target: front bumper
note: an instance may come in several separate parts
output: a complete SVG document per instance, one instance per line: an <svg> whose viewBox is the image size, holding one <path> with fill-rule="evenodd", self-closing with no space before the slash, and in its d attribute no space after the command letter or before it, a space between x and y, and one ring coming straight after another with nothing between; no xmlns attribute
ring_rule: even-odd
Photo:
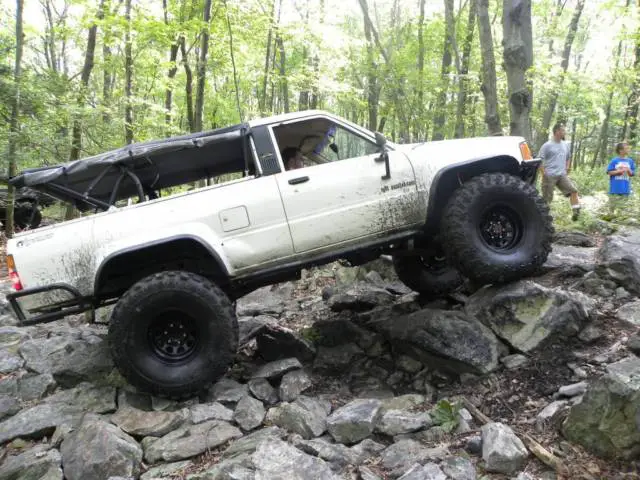
<svg viewBox="0 0 640 480"><path fill-rule="evenodd" d="M94 308L93 301L89 298L85 297L74 287L70 285L62 283L47 285L48 286L35 287L9 293L6 297L14 313L21 325L30 325L51 322L62 318L68 315L78 314ZM18 300L57 291L64 291L70 294L71 298L67 300L42 304L32 308L28 308L26 313Z"/></svg>

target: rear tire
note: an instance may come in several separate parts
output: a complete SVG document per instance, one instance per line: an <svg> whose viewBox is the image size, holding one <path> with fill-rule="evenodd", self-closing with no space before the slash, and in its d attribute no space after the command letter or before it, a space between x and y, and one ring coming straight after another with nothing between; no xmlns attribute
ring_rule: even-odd
<svg viewBox="0 0 640 480"><path fill-rule="evenodd" d="M459 272L455 268L448 264L444 258L433 256L427 258L415 255L409 256L400 255L393 257L393 263L395 271L399 278L406 286L419 293L426 296L440 296L448 294L457 288L463 283L463 279Z"/></svg>
<svg viewBox="0 0 640 480"><path fill-rule="evenodd" d="M479 284L503 283L534 275L545 262L551 250L551 244L554 232L553 221L548 206L540 196L534 186L512 175L501 173L479 175L460 187L453 195L443 213L442 226L442 243L448 259L469 279Z"/></svg>
<svg viewBox="0 0 640 480"><path fill-rule="evenodd" d="M148 276L134 284L122 297L116 305L112 314L108 337L109 344L115 365L126 380L140 390L157 396L178 399L197 395L225 373L233 363L238 344L238 327L235 311L225 293L204 277L192 273L179 271L167 271Z"/></svg>

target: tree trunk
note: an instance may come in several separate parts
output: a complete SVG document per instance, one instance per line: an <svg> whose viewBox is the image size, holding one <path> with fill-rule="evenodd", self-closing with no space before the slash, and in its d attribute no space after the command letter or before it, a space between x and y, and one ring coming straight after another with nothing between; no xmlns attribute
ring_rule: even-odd
<svg viewBox="0 0 640 480"><path fill-rule="evenodd" d="M283 104L284 112L288 114L290 110L289 101L288 83L286 75L286 59L283 41L281 36L277 34L275 41L278 49L279 61L279 71L281 91L281 97Z"/></svg>
<svg viewBox="0 0 640 480"><path fill-rule="evenodd" d="M414 118L414 140L419 141L425 138L423 126L424 118L424 65L426 50L424 40L424 30L425 6L426 0L419 0L419 7L418 34L418 52L417 65L418 77L416 114Z"/></svg>
<svg viewBox="0 0 640 480"><path fill-rule="evenodd" d="M15 176L17 172L17 149L18 139L20 132L19 120L21 104L21 97L22 58L24 42L23 25L23 20L24 0L16 0L16 15L15 19L16 37L16 48L14 72L15 92L12 104L10 123L10 135L8 141L8 163L9 169L8 173L9 177ZM12 238L14 231L14 187L9 182L7 190L7 203L5 233L8 238Z"/></svg>
<svg viewBox="0 0 640 480"><path fill-rule="evenodd" d="M447 94L449 83L448 77L452 61L452 57L453 41L455 33L454 28L454 18L453 14L454 4L453 0L444 0L446 24L444 44L441 72L441 86L435 108L435 116L433 124L434 129L432 139L433 141L445 139L444 129L446 116L447 98Z"/></svg>
<svg viewBox="0 0 640 480"><path fill-rule="evenodd" d="M203 127L204 93L205 93L206 67L209 44L209 28L210 24L212 0L205 0L203 16L204 26L201 33L200 55L198 59L197 68L197 83L196 90L195 113L194 125L195 131L201 131Z"/></svg>
<svg viewBox="0 0 640 480"><path fill-rule="evenodd" d="M628 129L628 139L631 144L634 144L637 137L637 129L640 95L640 26L636 34L635 57L633 66L634 78L631 93L629 97L626 111L627 115ZM638 2L640 5L640 0Z"/></svg>
<svg viewBox="0 0 640 480"><path fill-rule="evenodd" d="M507 77L510 113L510 133L531 140L530 113L532 102L532 93L530 81L527 77L527 70L532 66L533 56L531 10L531 0L503 0L503 42L504 48L503 57Z"/></svg>
<svg viewBox="0 0 640 480"><path fill-rule="evenodd" d="M469 82L468 75L471 52L474 35L476 19L476 1L471 1L469 7L469 13L467 25L467 32L463 48L461 64L460 79L456 119L455 134L455 138L461 138L465 136L465 118L467 114L467 98L469 87Z"/></svg>
<svg viewBox="0 0 640 480"><path fill-rule="evenodd" d="M372 31L370 23L368 20L368 5L366 0L360 0L360 4L364 15L364 30L366 43L367 71L367 83L366 87L367 93L368 121L367 128L373 131L377 126L378 107L380 88L378 84L376 73L377 67L375 60L374 47L372 37Z"/></svg>
<svg viewBox="0 0 640 480"><path fill-rule="evenodd" d="M270 62L273 30L273 26L275 18L275 10L276 0L273 0L271 6L270 23L267 38L264 73L263 77L261 93L258 100L259 102L259 109L262 115L266 114L265 110L267 93L267 87Z"/></svg>
<svg viewBox="0 0 640 480"><path fill-rule="evenodd" d="M169 55L170 66L167 75L167 87L165 93L165 124L167 128L167 135L171 126L172 120L173 83L173 80L177 72L177 56L179 48L179 38L176 38L170 49L170 57ZM169 26L167 0L163 0L163 6L165 25Z"/></svg>
<svg viewBox="0 0 640 480"><path fill-rule="evenodd" d="M495 61L492 30L488 9L489 0L472 0L476 2L481 50L482 64L482 81L481 88L485 101L485 120L489 135L502 135L502 128L498 109L497 94L496 66Z"/></svg>
<svg viewBox="0 0 640 480"><path fill-rule="evenodd" d="M105 26L105 30L103 34L102 58L103 62L103 89L102 93L103 97L103 105L104 109L102 115L103 123L106 124L110 123L111 119L108 109L111 104L112 95L114 80L114 76L112 62L113 55L109 42L111 35ZM109 0L105 0L103 7L103 18L110 10L110 4Z"/></svg>
<svg viewBox="0 0 640 480"><path fill-rule="evenodd" d="M548 106L544 113L542 126L537 135L536 142L536 148L539 149L548 137L550 128L558 97L558 93L564 82L564 76L567 71L573 42L577 31L580 18L585 4L585 0L578 0L565 40L561 64L561 76L557 84L551 93L551 97Z"/></svg>
<svg viewBox="0 0 640 480"><path fill-rule="evenodd" d="M180 49L182 58L182 62L185 70L186 79L185 84L185 89L187 112L187 118L190 132L195 132L194 114L193 107L193 77L191 69L188 62L188 56L186 50L186 40L184 36L180 36Z"/></svg>
<svg viewBox="0 0 640 480"><path fill-rule="evenodd" d="M126 0L125 11L125 17L127 24L125 34L125 94L126 98L125 115L125 141L127 145L133 143L133 115L132 94L133 72L132 44L131 35L131 4L132 0Z"/></svg>

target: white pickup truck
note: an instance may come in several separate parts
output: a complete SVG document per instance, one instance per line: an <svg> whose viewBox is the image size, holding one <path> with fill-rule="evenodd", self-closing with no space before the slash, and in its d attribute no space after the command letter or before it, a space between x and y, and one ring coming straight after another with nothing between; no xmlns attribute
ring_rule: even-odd
<svg viewBox="0 0 640 480"><path fill-rule="evenodd" d="M199 392L226 372L232 363L239 342L233 301L258 287L298 277L302 269L344 258L356 265L385 254L392 255L399 278L411 288L427 295L440 295L460 286L463 276L479 283L505 282L533 274L545 261L551 249L553 226L549 210L534 186L539 160L532 158L528 145L521 137L488 137L399 145L331 113L312 110L270 117L211 131L130 145L102 154L61 165L25 170L9 181L17 187L26 186L73 204L84 214L78 218L17 234L7 242L7 262L14 289L7 298L22 324L45 322L115 303L109 326L109 343L115 364L126 379L141 390L161 396L182 397ZM294 152L298 164L289 170L284 152Z"/></svg>

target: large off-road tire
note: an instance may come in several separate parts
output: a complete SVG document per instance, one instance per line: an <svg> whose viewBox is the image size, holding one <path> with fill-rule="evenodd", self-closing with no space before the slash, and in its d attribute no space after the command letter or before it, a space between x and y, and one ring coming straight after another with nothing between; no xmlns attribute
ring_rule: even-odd
<svg viewBox="0 0 640 480"><path fill-rule="evenodd" d="M448 259L463 275L480 284L497 284L516 280L536 273L548 258L554 232L553 221L548 207L533 186L512 175L501 173L479 175L464 184L453 194L443 213L441 228L443 246Z"/></svg>
<svg viewBox="0 0 640 480"><path fill-rule="evenodd" d="M227 371L233 362L238 344L238 327L235 312L226 294L210 281L196 274L178 271L167 271L148 276L132 286L117 303L111 317L108 338L110 350L115 364L125 379L140 390L158 396L176 399L197 395Z"/></svg>
<svg viewBox="0 0 640 480"><path fill-rule="evenodd" d="M426 257L414 255L413 256L399 255L393 257L393 261L394 269L398 277L406 286L419 293L426 296L440 296L451 292L460 286L464 280L459 271L447 263L446 259L433 256Z"/></svg>

